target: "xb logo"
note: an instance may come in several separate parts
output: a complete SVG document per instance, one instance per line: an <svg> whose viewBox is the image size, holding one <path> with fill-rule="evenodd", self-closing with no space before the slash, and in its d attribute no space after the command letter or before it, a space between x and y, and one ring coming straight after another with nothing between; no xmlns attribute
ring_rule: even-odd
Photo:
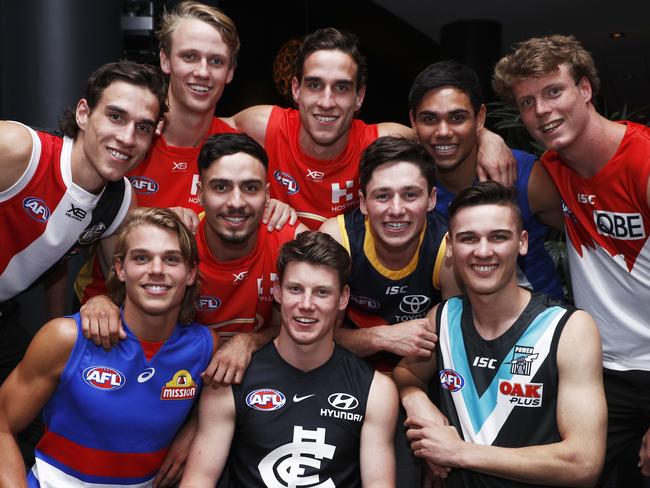
<svg viewBox="0 0 650 488"><path fill-rule="evenodd" d="M357 407L359 404L358 400L353 396L349 394L345 393L333 393L328 398L328 403L335 408L342 410L351 410Z"/></svg>

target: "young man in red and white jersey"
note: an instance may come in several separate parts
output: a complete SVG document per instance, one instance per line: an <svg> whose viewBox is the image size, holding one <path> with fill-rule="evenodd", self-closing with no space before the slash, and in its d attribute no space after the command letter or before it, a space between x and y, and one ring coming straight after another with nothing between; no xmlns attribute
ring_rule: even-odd
<svg viewBox="0 0 650 488"><path fill-rule="evenodd" d="M609 474L620 453L627 448L638 448L641 444L639 465L643 475L650 476L650 332L648 305L650 299L650 131L647 127L627 121L613 122L598 114L592 102L600 84L592 56L571 36L553 35L524 41L496 65L493 85L499 94L519 108L522 120L533 137L549 150L540 158L563 198L571 275L576 305L588 311L598 323L603 340L604 373L609 415L607 456L604 473ZM641 485L640 476L634 467L619 467L619 474L628 475L622 486Z"/></svg>

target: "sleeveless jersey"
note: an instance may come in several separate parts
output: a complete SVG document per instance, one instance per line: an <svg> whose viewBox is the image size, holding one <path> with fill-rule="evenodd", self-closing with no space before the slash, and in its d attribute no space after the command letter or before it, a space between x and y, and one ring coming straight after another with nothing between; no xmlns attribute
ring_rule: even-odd
<svg viewBox="0 0 650 488"><path fill-rule="evenodd" d="M281 229L269 232L266 225L260 224L255 247L249 255L232 261L218 261L211 253L206 240L205 230L206 222L202 218L196 237L200 256L199 271L201 279L201 292L195 321L215 328L220 335L231 335L235 333L256 331L269 324L273 305L273 289L277 276L276 264L281 245L294 238L296 226L287 224Z"/></svg>
<svg viewBox="0 0 650 488"><path fill-rule="evenodd" d="M558 188L564 203L563 207L568 240L567 244L575 304L591 314L599 327L603 345L604 367L616 370L650 370L650 323L648 317L650 298L650 212L647 202L647 187L650 176L650 128L627 121L625 134L615 154L597 174L590 178L583 178L563 162L557 153L549 151L542 156L542 162Z"/></svg>
<svg viewBox="0 0 650 488"><path fill-rule="evenodd" d="M436 211L428 212L425 227L421 234L418 248L408 265L400 270L389 270L382 265L376 255L373 236L369 223L358 208L337 218L343 240L343 244L350 254L352 262L352 270L349 282L351 293L346 315L355 326L365 328L401 322L425 317L429 310L441 300L439 274L444 259L446 247L445 235L447 230L446 225ZM381 352L367 358L380 371L390 371L401 358L389 352Z"/></svg>
<svg viewBox="0 0 650 488"><path fill-rule="evenodd" d="M533 294L526 308L512 326L498 338L486 341L479 335L474 325L470 303L466 297L453 297L438 308L436 320L439 340L436 347L441 411L458 431L463 439L472 443L512 448L553 443L561 441L556 422L557 394L558 390L557 349L560 335L572 311L564 307L553 305L545 295ZM466 470L451 470L445 486L452 488L469 486L483 488L531 486L531 485Z"/></svg>
<svg viewBox="0 0 650 488"><path fill-rule="evenodd" d="M108 183L99 195L87 192L72 181L71 163L72 139L34 130L28 128L32 138L32 152L27 168L24 173L12 187L0 193L0 213L2 220L0 235L0 302L16 296L40 280L45 273L66 259L79 252L81 248L113 233L121 223L127 213L131 199L131 188L126 179Z"/></svg>
<svg viewBox="0 0 650 488"><path fill-rule="evenodd" d="M237 131L217 117L213 117L209 131L196 147L182 147L168 145L163 135L157 137L145 159L127 175L138 198L138 205L144 207L159 207L166 208L179 206L191 209L198 213L203 211L197 192L199 173L197 159L204 141L211 135L221 133L231 133ZM82 304L93 296L106 294L105 279L100 263L93 254L80 271L74 286L77 297Z"/></svg>
<svg viewBox="0 0 650 488"><path fill-rule="evenodd" d="M520 285L530 287L535 291L542 292L556 299L562 299L564 295L562 283L552 259L544 247L544 242L549 230L548 226L539 221L531 210L528 197L528 185L533 166L537 158L532 154L517 150L511 150L517 162L517 178L514 185L517 191L517 202L522 215L524 229L528 232L529 238L527 255L518 257L518 280ZM436 210L448 219L448 206L456 195L437 183L437 193Z"/></svg>
<svg viewBox="0 0 650 488"><path fill-rule="evenodd" d="M200 374L207 366L212 355L213 341L209 329L195 324L187 326L177 325L172 334L150 361L146 360L141 344L125 324L127 338L107 352L82 336L79 314L73 316L78 326L78 336L54 394L44 407L43 416L47 431L35 449L36 462L28 476L29 487L49 486L82 487L128 486L139 487L150 486L178 429L182 426L198 395L202 384Z"/></svg>
<svg viewBox="0 0 650 488"><path fill-rule="evenodd" d="M324 365L306 373L284 362L272 341L255 353L241 384L232 386L236 410L236 425L230 455L230 473L235 487L256 486L272 488L282 486L361 487L360 468L360 438L368 396L374 373L369 366L345 349L335 345L333 355Z"/></svg>
<svg viewBox="0 0 650 488"><path fill-rule="evenodd" d="M268 177L271 197L287 203L296 210L302 221L312 230L317 230L323 221L358 206L359 176L359 163L361 154L366 147L378 137L378 125L368 125L354 118L350 127L347 146L337 158L327 161L314 159L304 154L299 145L300 116L297 110L274 107L268 121L265 139L265 148L269 157Z"/></svg>

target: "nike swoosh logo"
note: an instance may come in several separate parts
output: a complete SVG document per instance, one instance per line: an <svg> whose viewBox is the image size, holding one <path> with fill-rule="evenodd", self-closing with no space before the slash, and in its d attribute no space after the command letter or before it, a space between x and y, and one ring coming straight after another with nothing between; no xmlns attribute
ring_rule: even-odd
<svg viewBox="0 0 650 488"><path fill-rule="evenodd" d="M293 396L293 402L297 403L309 398L315 396L315 394L311 394L305 396L299 397L296 395Z"/></svg>

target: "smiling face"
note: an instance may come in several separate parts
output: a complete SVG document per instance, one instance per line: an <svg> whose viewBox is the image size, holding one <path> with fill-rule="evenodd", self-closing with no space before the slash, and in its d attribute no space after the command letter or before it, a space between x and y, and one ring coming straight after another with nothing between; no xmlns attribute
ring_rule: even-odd
<svg viewBox="0 0 650 488"><path fill-rule="evenodd" d="M560 152L572 145L584 130L593 112L591 103L592 91L588 80L585 76L576 84L567 64L561 64L557 70L539 78L528 78L512 85L512 92L523 122L531 135L535 139L546 148Z"/></svg>
<svg viewBox="0 0 650 488"><path fill-rule="evenodd" d="M76 111L76 119L80 130L73 151L72 169L74 181L87 191L95 192L103 188L107 181L117 181L140 163L145 156L151 144L160 111L160 107L157 98L148 88L131 84L123 81L115 81L105 88L100 98L91 111L85 98L79 101ZM83 153L82 157L73 157L79 149Z"/></svg>
<svg viewBox="0 0 650 488"><path fill-rule="evenodd" d="M216 28L198 19L188 18L180 20L173 32L170 53L160 52L161 66L164 73L169 75L169 103L172 111L183 110L187 112L212 115L225 87L232 79L234 72L230 49L223 41L221 34Z"/></svg>
<svg viewBox="0 0 650 488"><path fill-rule="evenodd" d="M318 156L326 152L329 158L333 158L342 152L347 142L348 134L355 112L360 109L365 92L365 87L356 87L357 65L350 55L338 50L320 50L312 53L304 61L302 80L292 79L292 89L293 97L299 108L301 125L299 139L301 147L307 154Z"/></svg>
<svg viewBox="0 0 650 488"><path fill-rule="evenodd" d="M477 133L483 126L485 119L485 107L481 106L478 115L474 112L469 96L458 88L450 86L444 86L428 91L418 105L415 112L410 114L412 126L416 133L418 140L435 160L437 170L441 172L451 172L455 170L462 164L475 166L478 146Z"/></svg>
<svg viewBox="0 0 650 488"><path fill-rule="evenodd" d="M375 168L365 189L365 196L360 194L360 208L363 214L368 217L377 250L382 254L382 250L392 253L404 252L411 255L417 247L420 234L425 225L427 212L432 210L435 206L435 187L429 193L426 179L416 164L408 162L388 162Z"/></svg>
<svg viewBox="0 0 650 488"><path fill-rule="evenodd" d="M522 230L515 209L509 205L490 205L465 206L454 215L449 224L449 245L447 249L448 256L453 258L454 268L462 283L464 283L468 294L489 295L497 293L507 286L516 286L516 276L517 256L526 254L528 239L527 232Z"/></svg>

